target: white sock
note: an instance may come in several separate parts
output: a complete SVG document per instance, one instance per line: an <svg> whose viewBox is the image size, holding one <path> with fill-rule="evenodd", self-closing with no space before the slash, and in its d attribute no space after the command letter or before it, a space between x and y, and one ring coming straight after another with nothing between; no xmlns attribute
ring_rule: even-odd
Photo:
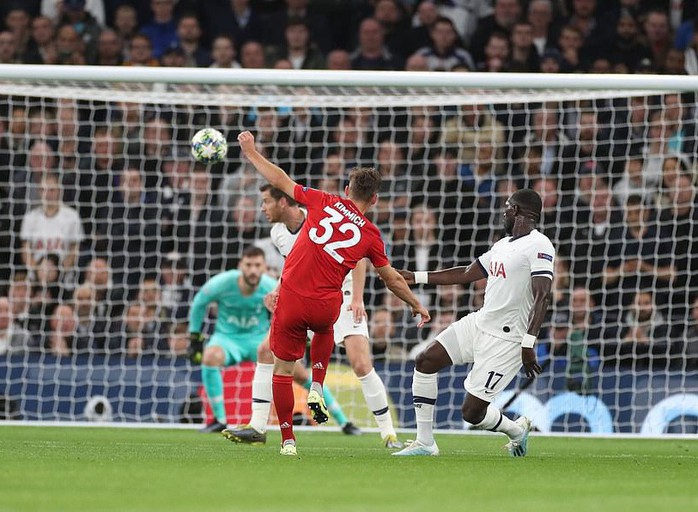
<svg viewBox="0 0 698 512"><path fill-rule="evenodd" d="M366 375L359 378L367 405L372 412L380 430L382 439L387 436L396 434L393 425L388 404L387 394L383 382L374 369Z"/></svg>
<svg viewBox="0 0 698 512"><path fill-rule="evenodd" d="M249 423L253 428L259 432L265 432L267 427L272 401L272 380L274 364L257 363L252 383L252 415Z"/></svg>
<svg viewBox="0 0 698 512"><path fill-rule="evenodd" d="M500 410L490 404L487 409L484 419L478 424L473 426L476 428L485 430L489 430L506 434L511 440L519 440L523 435L523 428L503 414Z"/></svg>
<svg viewBox="0 0 698 512"><path fill-rule="evenodd" d="M437 374L426 374L415 370L413 379L412 390L416 416L417 426L417 441L425 445L430 446L434 444L433 431L433 420L434 410L438 392L438 387Z"/></svg>

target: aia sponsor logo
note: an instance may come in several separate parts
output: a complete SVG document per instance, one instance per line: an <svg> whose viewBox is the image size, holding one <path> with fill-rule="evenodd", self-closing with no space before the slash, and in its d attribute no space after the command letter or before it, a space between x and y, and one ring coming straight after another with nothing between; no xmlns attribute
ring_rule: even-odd
<svg viewBox="0 0 698 512"><path fill-rule="evenodd" d="M490 261L489 268L489 272L492 277L502 277L506 279L506 273L504 265L502 262Z"/></svg>

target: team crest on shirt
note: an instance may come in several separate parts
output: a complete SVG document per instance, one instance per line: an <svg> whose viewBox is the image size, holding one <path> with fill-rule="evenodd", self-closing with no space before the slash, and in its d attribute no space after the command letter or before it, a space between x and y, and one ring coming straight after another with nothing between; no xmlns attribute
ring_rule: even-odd
<svg viewBox="0 0 698 512"><path fill-rule="evenodd" d="M505 268L503 262L490 261L489 268L489 272L492 277L502 277L506 279L506 273Z"/></svg>

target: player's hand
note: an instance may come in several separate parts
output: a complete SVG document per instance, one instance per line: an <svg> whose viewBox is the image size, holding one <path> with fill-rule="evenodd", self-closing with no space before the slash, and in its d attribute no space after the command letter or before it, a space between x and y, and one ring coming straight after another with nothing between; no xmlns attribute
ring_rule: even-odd
<svg viewBox="0 0 698 512"><path fill-rule="evenodd" d="M398 273L404 278L408 285L415 284L415 279L414 272L406 270L397 270Z"/></svg>
<svg viewBox="0 0 698 512"><path fill-rule="evenodd" d="M417 306L412 308L412 316L415 317L420 314L421 318L416 327L422 327L431 320L431 316L426 308L420 304Z"/></svg>
<svg viewBox="0 0 698 512"><path fill-rule="evenodd" d="M190 360L193 364L201 364L203 353L204 338L203 334L199 333L190 333L190 340L188 350L188 356Z"/></svg>
<svg viewBox="0 0 698 512"><path fill-rule="evenodd" d="M256 150L254 137L250 131L244 131L239 134L237 138L241 148L246 157L250 157L248 156L256 151Z"/></svg>
<svg viewBox="0 0 698 512"><path fill-rule="evenodd" d="M367 316L365 308L363 301L357 300L352 300L351 304L347 307L347 311L352 311L354 323L358 324Z"/></svg>
<svg viewBox="0 0 698 512"><path fill-rule="evenodd" d="M264 298L264 304L266 308L267 308L269 312L273 313L277 305L278 299L279 294L277 290L268 293Z"/></svg>
<svg viewBox="0 0 698 512"><path fill-rule="evenodd" d="M527 377L533 379L542 372L542 369L538 363L536 359L536 354L534 348L522 348L521 356L524 369Z"/></svg>

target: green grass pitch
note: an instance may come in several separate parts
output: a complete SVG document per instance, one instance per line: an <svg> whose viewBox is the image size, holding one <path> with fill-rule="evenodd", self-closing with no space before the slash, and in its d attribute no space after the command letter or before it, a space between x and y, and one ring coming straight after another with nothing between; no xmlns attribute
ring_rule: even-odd
<svg viewBox="0 0 698 512"><path fill-rule="evenodd" d="M278 511L462 511L679 511L698 510L698 441L683 439L668 440L531 437L528 458L512 460L503 449L504 436L436 435L442 455L434 458L396 458L380 446L377 434L350 437L330 432L298 432L299 458L278 456L279 433L273 431L266 447L237 446L216 435L205 435L187 430L32 427L0 426L0 511Z"/></svg>

